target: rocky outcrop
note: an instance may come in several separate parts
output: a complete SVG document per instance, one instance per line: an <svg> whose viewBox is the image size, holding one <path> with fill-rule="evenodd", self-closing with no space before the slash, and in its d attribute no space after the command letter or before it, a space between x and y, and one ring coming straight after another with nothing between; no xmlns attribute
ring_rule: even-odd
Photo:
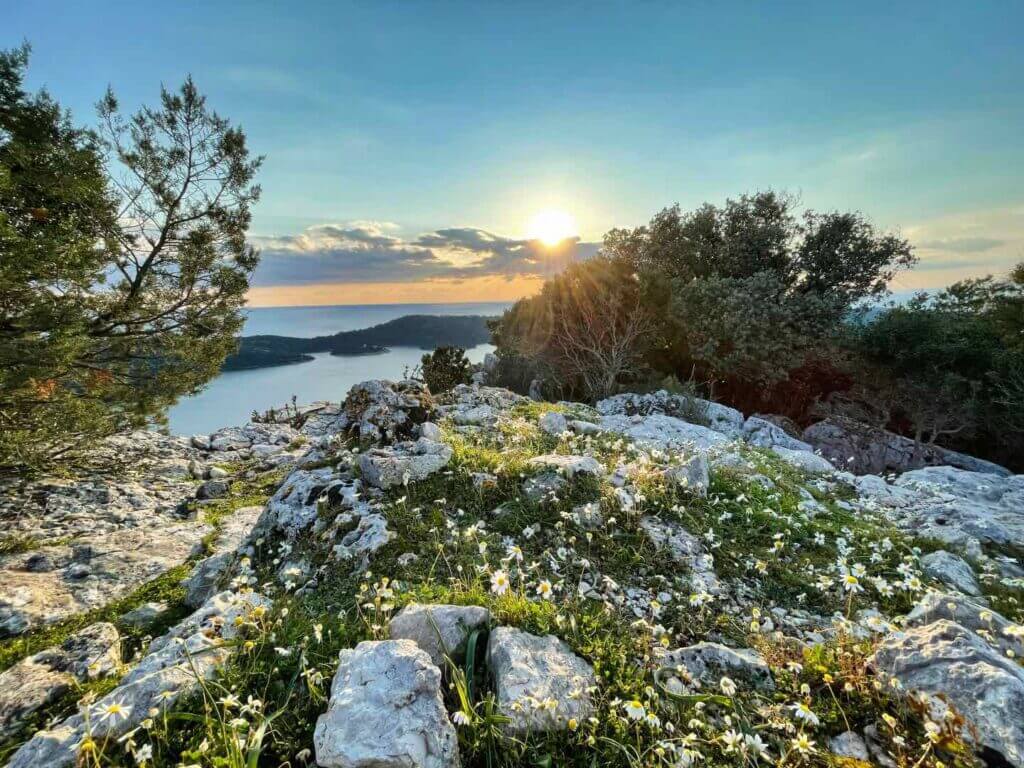
<svg viewBox="0 0 1024 768"><path fill-rule="evenodd" d="M1018 662L1005 656L974 632L958 623L943 619L888 636L876 652L871 663L881 675L897 679L903 690L929 695L934 718L939 720L949 704L964 716L970 725L962 734L967 741L992 750L1016 768L1024 767L1024 670Z"/></svg>
<svg viewBox="0 0 1024 768"><path fill-rule="evenodd" d="M702 454L697 454L681 464L670 467L663 472L664 476L670 484L696 496L706 497L710 483L710 475L708 459Z"/></svg>
<svg viewBox="0 0 1024 768"><path fill-rule="evenodd" d="M372 486L385 489L422 480L445 467L451 458L453 450L445 444L420 437L416 442L403 442L390 447L372 449L359 455L359 466L364 480Z"/></svg>
<svg viewBox="0 0 1024 768"><path fill-rule="evenodd" d="M729 442L729 438L721 433L706 427L689 423L678 418L655 413L647 416L607 415L602 417L600 426L603 430L622 434L642 446L669 451L678 450L706 452Z"/></svg>
<svg viewBox="0 0 1024 768"><path fill-rule="evenodd" d="M596 678L590 665L571 651L563 641L553 636L538 637L512 627L498 627L490 633L487 652L488 665L493 679L499 712L511 720L504 728L513 734L567 729L571 719L580 723L594 712L589 690L596 685Z"/></svg>
<svg viewBox="0 0 1024 768"><path fill-rule="evenodd" d="M672 693L694 692L710 686L713 690L717 688L722 677L744 682L760 690L770 690L775 687L769 666L757 652L751 649L734 649L717 643L702 642L697 644L662 653L658 658L664 674L669 676L661 681Z"/></svg>
<svg viewBox="0 0 1024 768"><path fill-rule="evenodd" d="M976 596L981 595L981 591L973 571L969 563L959 556L944 550L940 550L921 557L921 565L925 574L949 587L967 595Z"/></svg>
<svg viewBox="0 0 1024 768"><path fill-rule="evenodd" d="M185 602L187 606L194 609L200 606L216 593L219 581L228 570L239 551L243 546L263 513L263 507L250 506L237 509L221 526L216 536L210 544L211 553L195 565L184 583L186 594Z"/></svg>
<svg viewBox="0 0 1024 768"><path fill-rule="evenodd" d="M112 674L121 665L120 637L115 627L108 623L96 623L75 634L59 646L47 649L22 660L0 674L0 740L17 732L29 717L67 692L77 683L82 683Z"/></svg>
<svg viewBox="0 0 1024 768"><path fill-rule="evenodd" d="M454 663L461 664L465 657L467 641L472 632L486 628L490 620L490 613L488 609L476 606L436 605L426 605L414 603L406 606L391 619L389 630L391 639L401 639L412 640L417 646L428 654L435 665L442 669L446 667L446 658Z"/></svg>
<svg viewBox="0 0 1024 768"><path fill-rule="evenodd" d="M338 668L332 684L328 711L318 718L314 734L314 742L317 764L326 768L455 768L460 765L457 736L446 712L442 695L440 670L412 640L363 641L353 649L340 651Z"/></svg>
<svg viewBox="0 0 1024 768"><path fill-rule="evenodd" d="M150 653L124 677L112 691L88 706L88 711L75 714L49 730L39 731L15 753L8 764L8 768L67 768L76 764L78 748L89 727L94 737L118 738L139 725L153 711L162 712L180 698L195 690L200 680L210 678L231 657L233 646L224 642L238 636L256 620L255 612L269 605L269 601L255 593L241 594L223 593L212 598L206 605L152 644ZM109 711L114 706L119 716L110 716Z"/></svg>
<svg viewBox="0 0 1024 768"><path fill-rule="evenodd" d="M931 466L951 466L970 471L1004 476L1010 474L1009 470L990 462L937 446L921 446L911 439L843 417L831 417L806 428L802 436L804 441L838 466L856 474L883 474L891 472L900 473Z"/></svg>
<svg viewBox="0 0 1024 768"><path fill-rule="evenodd" d="M749 416L743 424L742 433L744 440L750 444L759 447L772 448L777 446L798 451L814 451L813 447L809 444L791 436L780 426L759 416Z"/></svg>
<svg viewBox="0 0 1024 768"><path fill-rule="evenodd" d="M396 382L385 380L371 380L357 384L350 389L342 408L346 420L336 425L361 439L376 442L395 442L414 438L416 425L430 420L434 410L434 401L424 383L413 380L404 380Z"/></svg>

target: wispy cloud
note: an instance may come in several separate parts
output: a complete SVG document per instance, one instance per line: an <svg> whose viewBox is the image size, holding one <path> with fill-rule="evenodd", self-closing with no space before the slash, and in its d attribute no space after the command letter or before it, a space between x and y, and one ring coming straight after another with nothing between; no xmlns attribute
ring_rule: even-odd
<svg viewBox="0 0 1024 768"><path fill-rule="evenodd" d="M919 248L957 253L978 253L991 250L1004 244L1005 240L983 237L952 237L942 239L928 240L918 243Z"/></svg>
<svg viewBox="0 0 1024 768"><path fill-rule="evenodd" d="M252 238L263 254L253 284L262 286L349 282L411 282L446 279L467 279L498 276L509 279L551 274L573 261L590 257L597 251L599 243L582 242L577 238L567 239L554 248L535 240L511 238L473 227L454 227L437 229L408 239L397 235L398 225L389 222L356 221L338 224L323 224L311 227L296 235Z"/></svg>

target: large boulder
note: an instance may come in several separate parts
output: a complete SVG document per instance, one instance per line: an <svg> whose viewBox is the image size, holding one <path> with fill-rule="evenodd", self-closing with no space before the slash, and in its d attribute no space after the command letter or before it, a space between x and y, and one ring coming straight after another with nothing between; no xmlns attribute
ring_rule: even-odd
<svg viewBox="0 0 1024 768"><path fill-rule="evenodd" d="M1024 768L1024 670L1016 660L1008 658L970 629L952 621L943 619L888 636L873 655L872 664L879 674L898 680L903 690L923 694L930 698L934 717L939 717L949 704L965 717L969 725L963 732L964 738L978 747L993 750L1014 768Z"/></svg>
<svg viewBox="0 0 1024 768"><path fill-rule="evenodd" d="M675 417L690 423L705 426L730 438L735 438L741 436L744 420L743 414L737 410L721 404L695 397L671 394L664 390L645 394L627 393L613 396L597 403L596 408L602 416L617 415L633 416L664 415Z"/></svg>
<svg viewBox="0 0 1024 768"><path fill-rule="evenodd" d="M706 497L710 483L710 473L708 460L704 454L697 454L680 464L671 466L664 471L664 476L667 482L672 485L697 496Z"/></svg>
<svg viewBox="0 0 1024 768"><path fill-rule="evenodd" d="M603 416L599 426L605 431L616 432L628 437L641 446L668 451L677 450L706 452L717 447L725 446L730 439L718 431L703 426L692 424L672 416L654 413L646 416L637 415L633 416L613 414Z"/></svg>
<svg viewBox="0 0 1024 768"><path fill-rule="evenodd" d="M742 432L743 439L752 445L760 447L771 448L776 446L801 451L813 451L813 447L809 444L793 437L778 425L760 416L751 416L743 423Z"/></svg>
<svg viewBox="0 0 1024 768"><path fill-rule="evenodd" d="M926 575L958 591L970 596L981 596L981 591L973 570L968 562L959 556L944 550L940 550L928 554L921 558L921 566Z"/></svg>
<svg viewBox="0 0 1024 768"><path fill-rule="evenodd" d="M391 639L408 639L416 643L419 648L427 652L434 664L444 670L447 657L459 665L465 657L468 637L474 631L486 628L490 620L490 610L480 606L428 605L414 603L406 606L391 619L389 630Z"/></svg>
<svg viewBox="0 0 1024 768"><path fill-rule="evenodd" d="M912 439L843 417L832 417L805 428L802 439L835 464L856 474L882 474L890 472L901 473L929 466L951 466L970 471L1004 476L1010 474L1009 470L996 464L954 451L935 446L920 446Z"/></svg>
<svg viewBox="0 0 1024 768"><path fill-rule="evenodd" d="M566 729L573 718L580 724L594 712L589 691L596 685L596 678L590 665L571 651L564 642L553 636L538 637L512 627L498 627L490 633L487 652L488 662L494 682L498 708L501 714L511 719L505 728L510 734L522 735L527 733Z"/></svg>
<svg viewBox="0 0 1024 768"><path fill-rule="evenodd" d="M460 765L457 736L444 707L440 670L412 640L363 641L354 648L340 651L338 668L332 684L328 711L318 718L314 734L314 742L317 764L326 768L455 768Z"/></svg>
<svg viewBox="0 0 1024 768"><path fill-rule="evenodd" d="M416 442L403 442L390 447L374 449L361 454L359 458L359 464L363 479L370 485L384 489L422 480L439 471L448 464L453 454L452 449L445 444L420 437Z"/></svg>
<svg viewBox="0 0 1024 768"><path fill-rule="evenodd" d="M65 693L77 683L83 683L115 672L121 662L120 637L115 627L108 623L98 623L89 626L72 636L61 645L44 650L22 660L0 674L0 739L13 735L33 714Z"/></svg>
<svg viewBox="0 0 1024 768"><path fill-rule="evenodd" d="M1004 477L988 473L971 472L951 467L931 467L903 473L894 483L898 487L912 492L918 497L909 504L892 509L888 514L902 526L919 536L933 538L961 547L973 541L1002 545L1018 543L1024 539L1024 475Z"/></svg>
<svg viewBox="0 0 1024 768"><path fill-rule="evenodd" d="M773 445L770 449L774 454L788 464L804 472L811 474L826 474L834 472L836 469L834 465L826 459L812 452L804 450L796 450L780 445Z"/></svg>

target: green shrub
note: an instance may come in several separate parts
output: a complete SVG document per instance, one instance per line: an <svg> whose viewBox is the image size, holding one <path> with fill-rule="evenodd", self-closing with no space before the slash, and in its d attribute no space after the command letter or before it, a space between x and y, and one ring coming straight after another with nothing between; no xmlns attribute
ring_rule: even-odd
<svg viewBox="0 0 1024 768"><path fill-rule="evenodd" d="M449 346L437 347L434 352L423 355L421 359L421 374L431 392L435 394L448 391L460 384L468 383L470 379L471 365L462 348Z"/></svg>

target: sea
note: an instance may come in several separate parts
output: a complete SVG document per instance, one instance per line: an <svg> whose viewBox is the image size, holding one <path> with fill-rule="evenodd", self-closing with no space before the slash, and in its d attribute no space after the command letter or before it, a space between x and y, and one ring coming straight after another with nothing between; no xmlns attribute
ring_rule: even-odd
<svg viewBox="0 0 1024 768"><path fill-rule="evenodd" d="M361 356L332 356L327 353L316 354L313 361L260 369L223 372L196 395L181 399L168 413L169 430L176 435L206 434L222 427L246 423L253 412L283 405L295 397L300 404L318 400L341 401L353 384L374 378L396 379L415 367L424 353L421 348L395 346L385 353ZM251 308L245 309L246 323L241 335L278 335L296 337L314 337L370 327L408 314L453 315L499 315L511 305L505 303L460 303L456 304L400 304L388 305ZM492 345L482 344L465 351L471 362L480 362L486 353L494 350Z"/></svg>

